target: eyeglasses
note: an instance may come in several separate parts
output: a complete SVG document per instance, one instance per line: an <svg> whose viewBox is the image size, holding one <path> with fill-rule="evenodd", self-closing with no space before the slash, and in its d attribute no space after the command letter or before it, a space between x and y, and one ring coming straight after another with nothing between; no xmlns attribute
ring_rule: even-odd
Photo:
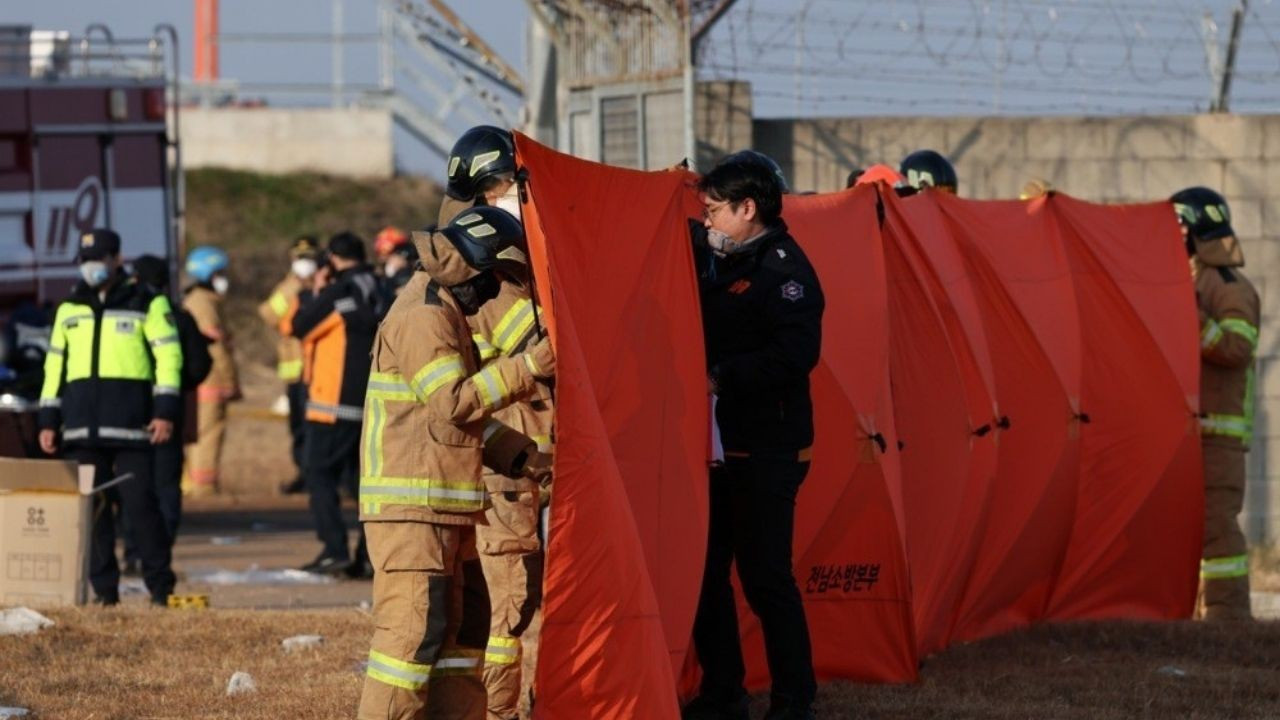
<svg viewBox="0 0 1280 720"><path fill-rule="evenodd" d="M714 206L710 205L706 205L703 211L704 219L710 221L718 214L718 212L727 206L734 204L727 201Z"/></svg>

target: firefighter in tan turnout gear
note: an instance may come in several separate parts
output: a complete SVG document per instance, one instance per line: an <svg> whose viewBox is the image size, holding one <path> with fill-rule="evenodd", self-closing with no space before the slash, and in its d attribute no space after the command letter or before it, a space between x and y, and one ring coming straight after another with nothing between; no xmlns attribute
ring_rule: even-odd
<svg viewBox="0 0 1280 720"><path fill-rule="evenodd" d="M1201 572L1203 617L1208 620L1237 620L1250 618L1247 547L1236 518L1242 509L1245 486L1245 455L1251 439L1254 413L1254 357L1257 346L1260 309L1258 293L1238 268L1244 265L1243 255L1231 226L1228 206L1221 195L1206 188L1194 187L1179 192L1171 197L1187 239L1199 310L1202 366L1201 373L1201 421L1205 476L1205 528Z"/></svg>
<svg viewBox="0 0 1280 720"><path fill-rule="evenodd" d="M494 413L533 390L537 379L552 377L555 362L548 339L540 341L525 352L496 360L482 370L467 319L500 292L499 274L519 275L525 268L519 223L502 210L480 207L461 214L442 231L414 233L422 270L415 273L377 331L365 404L361 456L360 511L374 568L375 629L359 711L359 718L484 718L486 701L480 674L488 636L488 602L476 556L474 525L482 520L487 497L482 478L482 464L515 478L528 478L528 488L550 477L550 457L538 452L530 439L493 418Z"/></svg>
<svg viewBox="0 0 1280 720"><path fill-rule="evenodd" d="M488 694L488 720L509 720L518 717L521 690L531 678L522 678L523 652L535 650L536 638L525 634L540 604L543 557L537 531L540 494L520 487L504 475L490 471L484 477L490 500L483 524L477 525L477 546L490 596L491 614L488 642L484 658L483 680ZM465 133L451 150L446 202L441 206L441 223L448 221L455 213L474 204L497 207L520 219L514 150L510 133L499 128L481 125ZM500 358L516 356L537 340L538 331L528 285L516 276L504 274L499 295L468 320L483 364L487 366ZM553 410L550 388L542 382L495 417L534 440L542 453L551 453Z"/></svg>

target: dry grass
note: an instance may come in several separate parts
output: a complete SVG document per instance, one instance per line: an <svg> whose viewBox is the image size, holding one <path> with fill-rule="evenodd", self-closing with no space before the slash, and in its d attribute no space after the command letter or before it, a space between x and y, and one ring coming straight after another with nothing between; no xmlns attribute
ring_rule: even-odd
<svg viewBox="0 0 1280 720"><path fill-rule="evenodd" d="M373 625L368 615L355 610L319 612L283 611L160 611L141 608L120 609L63 609L47 613L58 625L35 636L0 637L0 704L30 708L39 719L108 720L199 718L219 719L346 718L354 715L363 675L359 664L366 656ZM319 650L287 654L280 646L281 639L298 634L322 634L326 641ZM251 674L259 690L253 695L226 697L227 680L238 670Z"/></svg>
<svg viewBox="0 0 1280 720"><path fill-rule="evenodd" d="M371 632L370 617L358 611L248 611L166 612L134 608L119 610L60 610L49 613L59 625L36 636L0 637L0 705L28 706L43 719L106 720L169 718L342 718L353 716L362 679L359 670ZM1031 718L1274 718L1280 715L1280 623L1216 626L1189 622L1157 624L1115 623L1059 625L955 647L925 662L920 683L912 686L825 685L819 695L821 718L965 718L997 720ZM319 651L286 655L278 644L285 636L322 633L327 641ZM228 678L240 669L254 676L260 691L251 696L228 698L224 693ZM761 716L765 702L760 698L754 716Z"/></svg>

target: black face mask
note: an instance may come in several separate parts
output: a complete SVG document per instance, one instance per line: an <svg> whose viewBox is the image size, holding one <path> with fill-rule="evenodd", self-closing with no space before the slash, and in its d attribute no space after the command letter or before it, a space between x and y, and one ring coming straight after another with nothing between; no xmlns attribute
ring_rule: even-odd
<svg viewBox="0 0 1280 720"><path fill-rule="evenodd" d="M463 283L454 286L448 289L465 314L469 316L476 314L485 303L497 297L501 285L492 271L486 271Z"/></svg>

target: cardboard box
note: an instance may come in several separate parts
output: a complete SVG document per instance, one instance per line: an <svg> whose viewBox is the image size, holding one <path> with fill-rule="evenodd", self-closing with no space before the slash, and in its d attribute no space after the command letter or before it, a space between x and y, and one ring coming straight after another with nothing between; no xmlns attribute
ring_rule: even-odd
<svg viewBox="0 0 1280 720"><path fill-rule="evenodd" d="M27 460L0 458L0 605L42 606L84 604L87 598L86 573L90 534L90 497L93 469L87 465L82 471L74 462L53 460Z"/></svg>

